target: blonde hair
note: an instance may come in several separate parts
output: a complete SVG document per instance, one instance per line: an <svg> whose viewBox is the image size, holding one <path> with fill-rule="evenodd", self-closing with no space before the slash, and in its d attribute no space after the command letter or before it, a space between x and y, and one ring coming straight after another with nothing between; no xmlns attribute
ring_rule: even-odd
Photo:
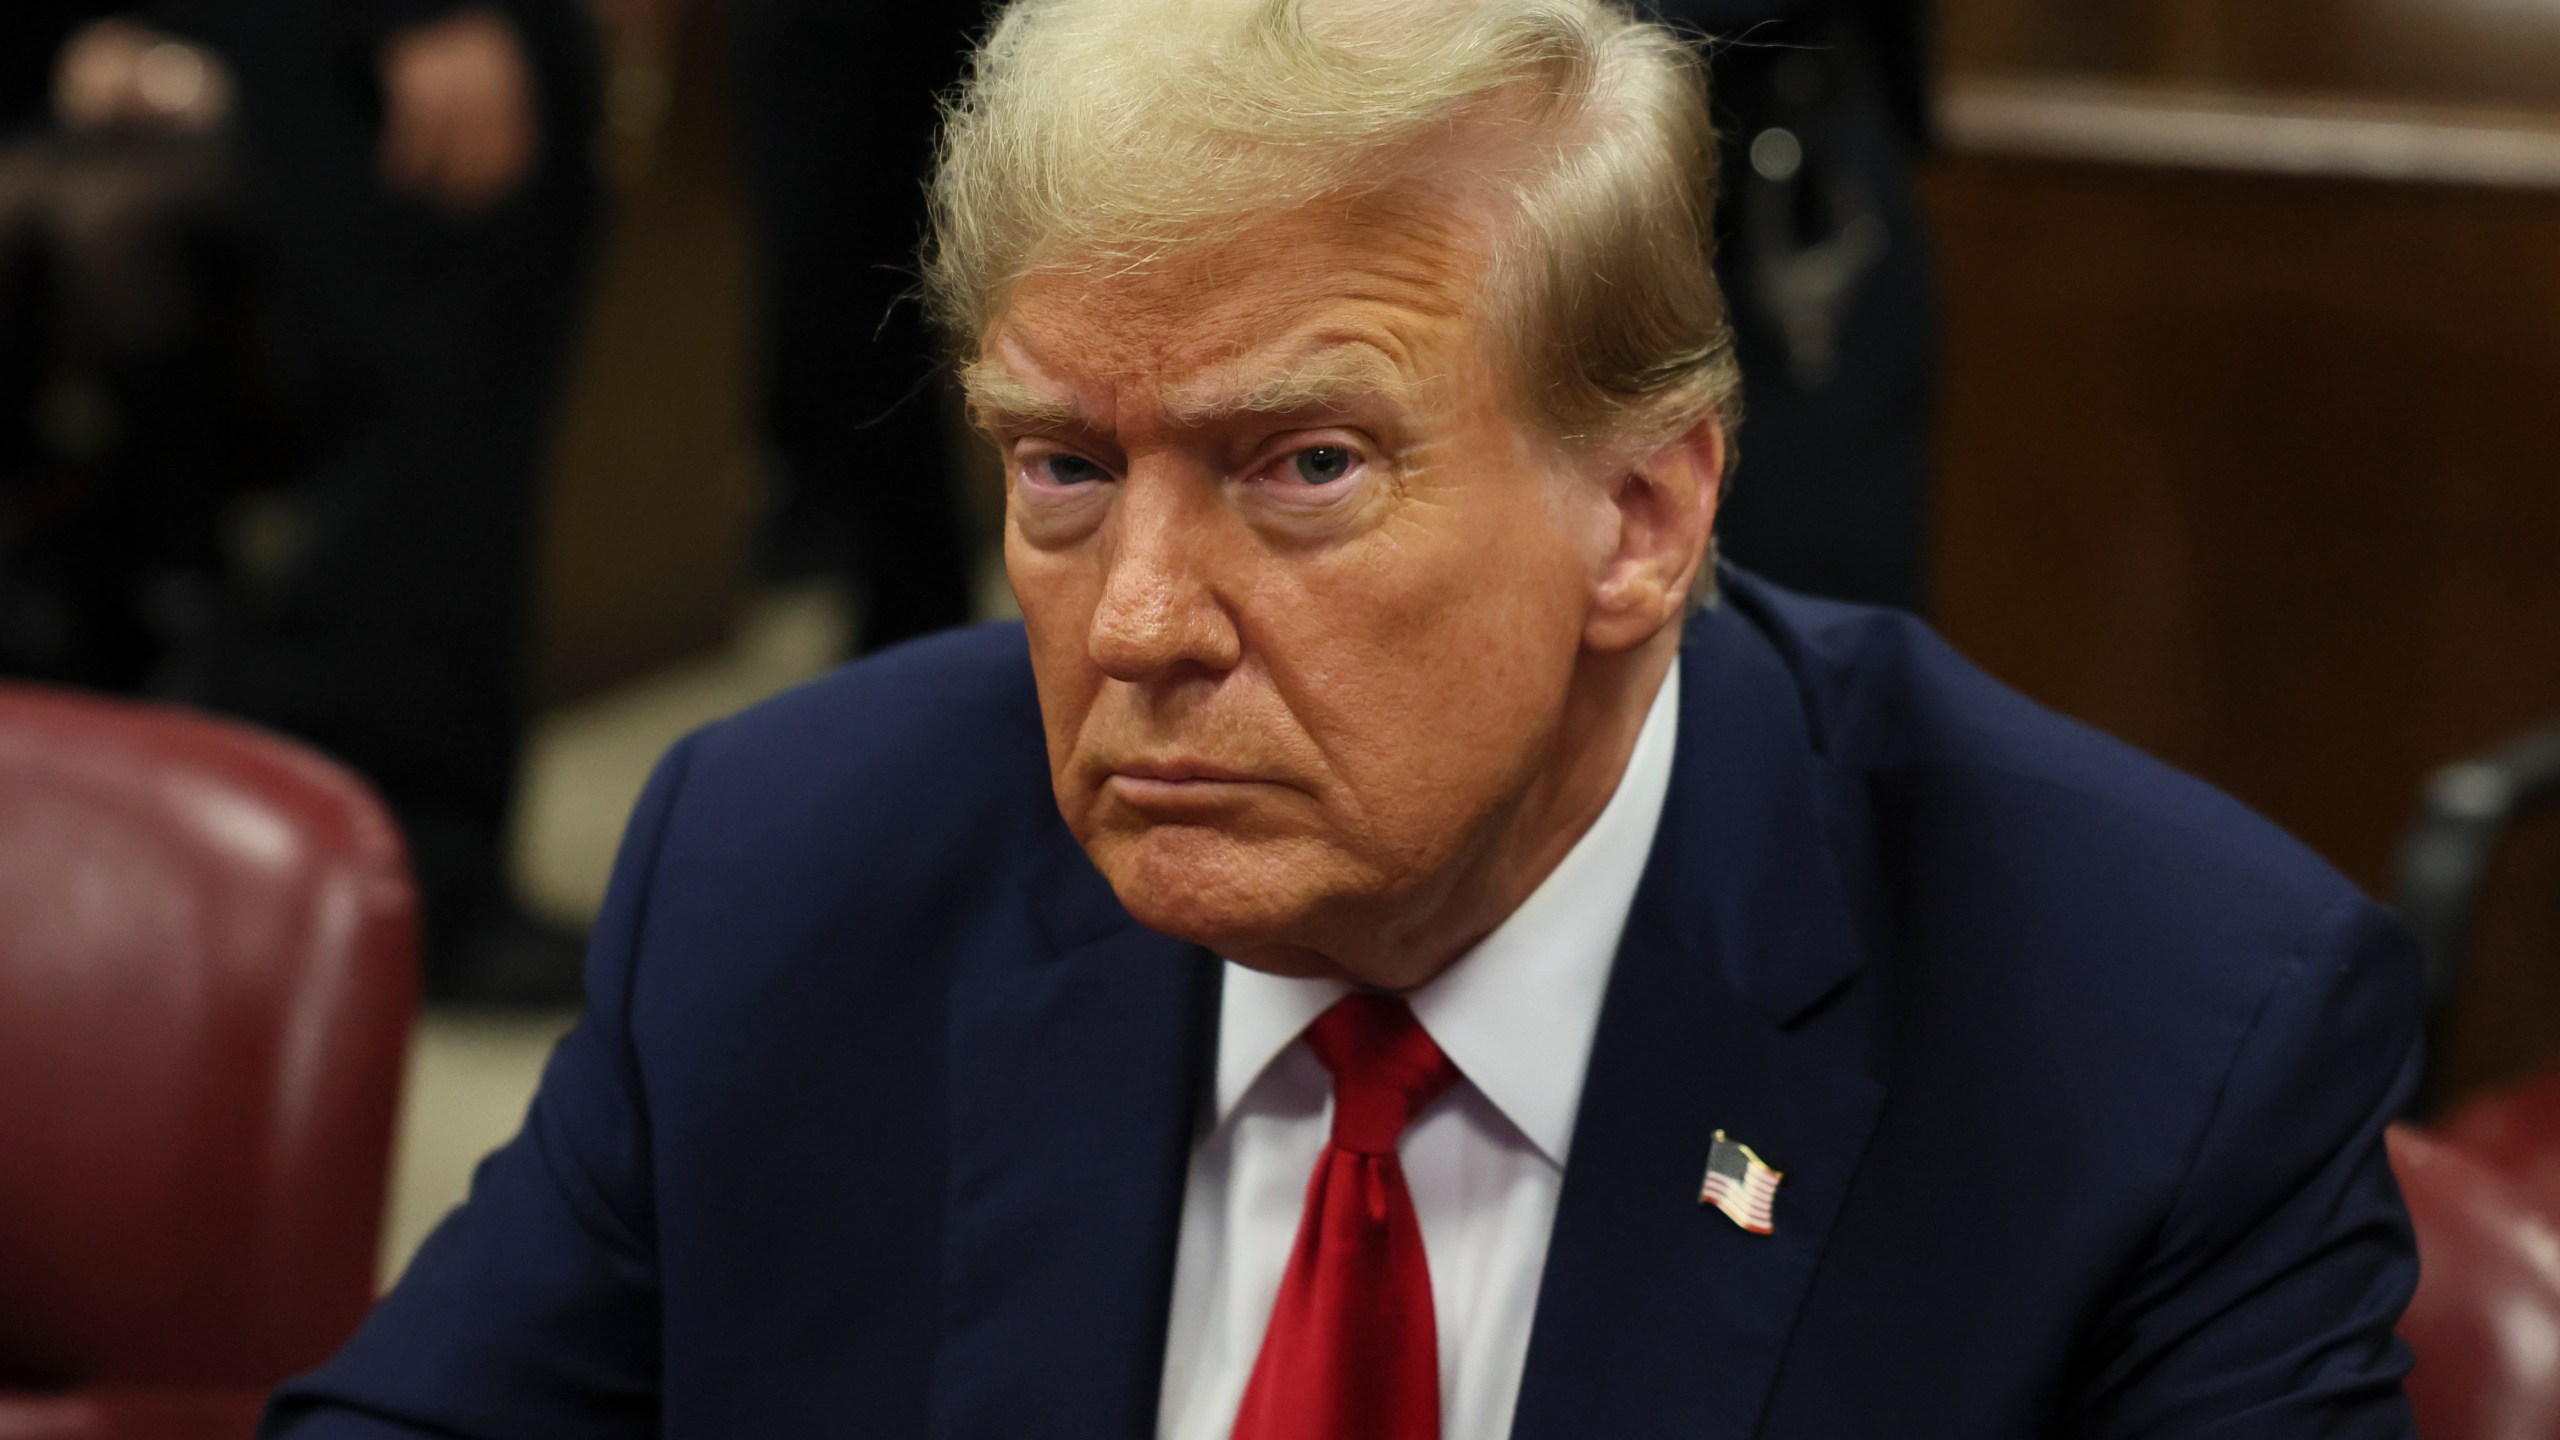
<svg viewBox="0 0 2560 1440"><path fill-rule="evenodd" d="M1607 0L1013 0L977 52L967 79L949 100L930 200L933 223L924 263L928 306L964 358L973 354L1017 283L1039 270L1125 273L1297 208L1450 187L1454 148L1477 164L1454 178L1492 197L1503 220L1489 239L1484 293L1505 329L1525 398L1568 445L1666 439L1709 417L1735 422L1739 385L1725 305L1711 268L1715 149L1700 61L1680 38Z"/></svg>

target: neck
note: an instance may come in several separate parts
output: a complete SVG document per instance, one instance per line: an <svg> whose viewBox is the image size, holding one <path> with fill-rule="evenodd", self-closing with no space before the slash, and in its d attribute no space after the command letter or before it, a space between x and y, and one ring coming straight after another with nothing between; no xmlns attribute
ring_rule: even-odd
<svg viewBox="0 0 2560 1440"><path fill-rule="evenodd" d="M1681 627L1674 625L1629 652L1582 656L1538 777L1509 805L1496 812L1438 881L1388 915L1351 917L1323 947L1278 946L1245 950L1232 957L1255 968L1282 974L1337 977L1365 987L1393 991L1413 990L1436 977L1508 918L1558 866L1605 809L1623 778L1650 709L1678 650Z"/></svg>

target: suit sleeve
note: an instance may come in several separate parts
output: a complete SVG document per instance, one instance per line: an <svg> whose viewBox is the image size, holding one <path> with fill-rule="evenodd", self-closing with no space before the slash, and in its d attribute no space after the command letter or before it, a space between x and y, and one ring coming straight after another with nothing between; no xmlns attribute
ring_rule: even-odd
<svg viewBox="0 0 2560 1440"><path fill-rule="evenodd" d="M467 1201L442 1223L352 1340L324 1368L285 1385L271 1402L260 1433L266 1440L430 1436L451 1440L619 1440L657 1434L660 1318L647 1113L629 1022L633 979L647 921L653 872L689 756L689 741L663 761L635 810L590 948L585 1013L551 1057L520 1133L478 1168Z"/></svg>
<svg viewBox="0 0 2560 1440"><path fill-rule="evenodd" d="M2359 899L2327 914L2278 977L2241 1045L2183 1184L2153 1247L2093 1338L2068 1433L2088 1437L2250 1437L2254 1440L2410 1440L2415 1427L2399 1385L2411 1358L2393 1331L2415 1288L2418 1267L2411 1225L2386 1157L2383 1134L2416 1085L2421 1007L2414 942L2383 912Z"/></svg>

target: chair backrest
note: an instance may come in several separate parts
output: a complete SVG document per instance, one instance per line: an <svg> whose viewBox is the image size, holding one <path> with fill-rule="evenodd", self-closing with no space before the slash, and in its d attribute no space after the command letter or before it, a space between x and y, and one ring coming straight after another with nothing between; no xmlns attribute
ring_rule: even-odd
<svg viewBox="0 0 2560 1440"><path fill-rule="evenodd" d="M2492 1163L2445 1137L2404 1124L2393 1127L2389 1139L2392 1161L2415 1222L2422 1269L2417 1293L2399 1331L2417 1356L2407 1387L2423 1435L2430 1440L2560 1440L2560 1367L2552 1350L2560 1328L2560 1218L2534 1205Z"/></svg>
<svg viewBox="0 0 2560 1440"><path fill-rule="evenodd" d="M389 1150L415 995L416 900L400 838L381 806L353 775L308 750L260 731L190 713L27 687L0 686L0 1390L259 1389L324 1357L358 1322L373 1293Z"/></svg>
<svg viewBox="0 0 2560 1440"><path fill-rule="evenodd" d="M2438 1132L2447 1140L2500 1173L2514 1194L2560 1226L2560 1069L2549 1069L2508 1087L2471 1099L2446 1119Z"/></svg>

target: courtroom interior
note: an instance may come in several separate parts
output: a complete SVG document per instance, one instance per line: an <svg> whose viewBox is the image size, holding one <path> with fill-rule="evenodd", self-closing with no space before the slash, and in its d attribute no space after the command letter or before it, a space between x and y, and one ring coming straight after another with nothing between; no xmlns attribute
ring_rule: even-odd
<svg viewBox="0 0 2560 1440"><path fill-rule="evenodd" d="M995 9L968 0L13 0L0 20L0 1440L248 1440L276 1387L335 1355L512 1136L587 1000L626 829L671 746L763 701L954 627L1040 623L1002 457L925 298L936 141ZM2449 0L1642 0L1707 56L1717 178L1712 249L1741 386L1710 561L1746 573L1730 615L1769 587L1914 616L2004 687L2229 793L2398 917L2422 955L2424 1053L2387 1142L2419 1257L2404 1388L2428 1440L2560 1440L2560 476L2547 406L2560 394L2560 4ZM1786 1166L1720 1131L1698 1151L1739 1189Z"/></svg>

